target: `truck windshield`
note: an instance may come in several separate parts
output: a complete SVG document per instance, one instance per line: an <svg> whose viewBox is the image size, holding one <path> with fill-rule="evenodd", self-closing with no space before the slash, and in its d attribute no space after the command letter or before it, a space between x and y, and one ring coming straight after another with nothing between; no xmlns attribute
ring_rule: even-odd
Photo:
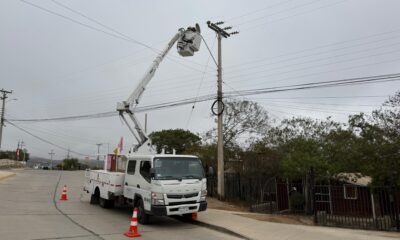
<svg viewBox="0 0 400 240"><path fill-rule="evenodd" d="M197 158L172 157L163 157L161 158L154 158L155 179L162 180L175 179L179 180L186 179L204 179L204 173L202 165L199 159Z"/></svg>

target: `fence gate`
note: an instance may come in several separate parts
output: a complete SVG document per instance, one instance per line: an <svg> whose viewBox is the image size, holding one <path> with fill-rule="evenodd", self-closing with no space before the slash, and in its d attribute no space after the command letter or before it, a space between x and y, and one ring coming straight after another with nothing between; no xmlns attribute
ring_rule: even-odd
<svg viewBox="0 0 400 240"><path fill-rule="evenodd" d="M252 203L251 207L251 211L253 212L266 213L274 213L278 211L277 185L276 178L277 177L273 177L268 179L261 182L260 183L260 187L258 193L259 194L258 198L254 199L254 203Z"/></svg>

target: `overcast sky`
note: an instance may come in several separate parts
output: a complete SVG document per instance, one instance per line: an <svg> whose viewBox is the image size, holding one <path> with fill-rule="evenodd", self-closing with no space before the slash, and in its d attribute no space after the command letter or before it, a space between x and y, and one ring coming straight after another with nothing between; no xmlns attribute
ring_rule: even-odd
<svg viewBox="0 0 400 240"><path fill-rule="evenodd" d="M106 1L26 0L1 0L0 8L0 88L14 91L6 105L6 119L24 119L54 117L113 111L117 102L126 99L156 56L152 50L135 43L137 41L151 46L155 49L162 49L179 28L200 24L203 36L216 56L215 34L205 25L207 20L216 21L221 20L241 33L223 41L224 91L232 91L394 73L400 72L400 0L281 0L241 1L136 1L120 0ZM361 111L368 112L377 107L390 95L395 93L400 87L400 82L382 83L249 96L247 99L259 102L276 120L300 115L322 119L331 116L336 120L345 122L348 115ZM143 96L140 106L216 93L216 67L203 43L199 52L192 58L180 58L174 47L161 65ZM78 121L34 123L15 123L24 129L42 138L77 152L92 155L98 151L95 143L109 143L111 152L123 135L127 147L133 143L133 137L117 117ZM210 102L196 103L192 113L192 105L188 105L148 112L148 131L181 127L200 134L214 126L215 122L210 116ZM66 152L32 137L6 123L3 135L2 149L15 149L19 140L23 140L33 156L47 157L51 149L55 150L57 159L65 158ZM123 38L109 28L130 37L131 41ZM107 153L107 144L101 148L102 153ZM144 114L137 114L143 123Z"/></svg>

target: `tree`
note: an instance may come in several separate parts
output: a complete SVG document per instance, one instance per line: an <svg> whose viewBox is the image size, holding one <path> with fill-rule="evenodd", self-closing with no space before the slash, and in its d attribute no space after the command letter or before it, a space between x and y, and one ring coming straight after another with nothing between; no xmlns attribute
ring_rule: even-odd
<svg viewBox="0 0 400 240"><path fill-rule="evenodd" d="M62 163L62 166L58 166L59 169L60 167L64 170L78 170L80 169L80 165L78 159L76 158L68 158L70 159L66 158L68 159L64 159Z"/></svg>
<svg viewBox="0 0 400 240"><path fill-rule="evenodd" d="M185 154L189 154L193 155L198 156L202 163L205 168L206 171L208 171L208 168L211 167L215 170L217 169L217 148L216 144L202 144L200 145L193 145L185 149Z"/></svg>
<svg viewBox="0 0 400 240"><path fill-rule="evenodd" d="M244 101L236 100L227 100L225 103L225 110L223 114L223 131L224 147L230 148L241 144L238 140L241 136L247 135L245 136L251 140L254 135L261 135L267 130L270 125L270 120L267 111L261 106L256 102L249 101L245 100ZM206 133L206 139L211 140L211 142L215 143L218 129L214 128Z"/></svg>
<svg viewBox="0 0 400 240"><path fill-rule="evenodd" d="M18 160L17 158L16 151L0 151L0 159L8 159L12 160L23 161L23 160L28 161L30 157L30 155L27 150L28 149L20 149Z"/></svg>
<svg viewBox="0 0 400 240"><path fill-rule="evenodd" d="M371 115L361 114L350 116L349 123L351 129L358 137L362 164L360 164L360 171L365 175L371 176L375 185L380 185L395 184L400 185L400 152L399 148L400 144L400 92L397 92L394 96L390 97L379 109L373 111Z"/></svg>
<svg viewBox="0 0 400 240"><path fill-rule="evenodd" d="M191 147L199 145L201 142L201 138L197 135L187 130L179 129L167 129L169 130L164 130L152 132L149 136L153 145L156 146L157 152L161 152L163 148L167 151L172 152L174 148L177 154L181 154L185 152L185 150Z"/></svg>

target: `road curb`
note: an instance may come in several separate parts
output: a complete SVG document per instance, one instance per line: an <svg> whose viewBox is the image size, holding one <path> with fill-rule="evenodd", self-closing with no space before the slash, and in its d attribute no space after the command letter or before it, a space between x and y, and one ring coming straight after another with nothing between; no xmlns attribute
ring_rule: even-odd
<svg viewBox="0 0 400 240"><path fill-rule="evenodd" d="M207 228L223 233L227 234L240 238L248 240L251 240L251 238L246 237L242 235L227 228L219 226L204 222L200 221L196 220L198 221L194 221L190 222L192 224L203 227Z"/></svg>
<svg viewBox="0 0 400 240"><path fill-rule="evenodd" d="M12 177L16 175L16 173L8 172L0 172L0 181L10 177Z"/></svg>

